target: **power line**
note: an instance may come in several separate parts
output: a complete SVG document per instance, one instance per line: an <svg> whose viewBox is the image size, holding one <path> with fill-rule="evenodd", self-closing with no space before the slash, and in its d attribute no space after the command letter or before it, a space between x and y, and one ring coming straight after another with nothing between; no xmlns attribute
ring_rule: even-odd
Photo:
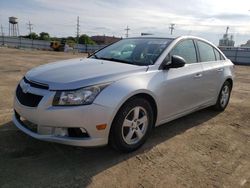
<svg viewBox="0 0 250 188"><path fill-rule="evenodd" d="M127 39L129 35L129 33L130 27L129 29L128 25L126 29L125 27L126 34L125 35Z"/></svg>
<svg viewBox="0 0 250 188"><path fill-rule="evenodd" d="M29 20L29 23L27 23L28 28L27 26L27 28L29 31L30 37L31 35L34 24L31 24Z"/></svg>
<svg viewBox="0 0 250 188"><path fill-rule="evenodd" d="M171 35L172 35L175 28L174 29L175 24L171 23L169 28L170 30Z"/></svg>

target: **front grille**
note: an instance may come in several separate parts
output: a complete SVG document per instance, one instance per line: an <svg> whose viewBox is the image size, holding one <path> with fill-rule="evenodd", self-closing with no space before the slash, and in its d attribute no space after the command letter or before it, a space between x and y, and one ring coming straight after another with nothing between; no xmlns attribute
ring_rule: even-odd
<svg viewBox="0 0 250 188"><path fill-rule="evenodd" d="M27 82L30 86L35 88L44 89L48 90L49 88L49 86L45 84L37 83L38 82L29 81L25 76L23 79L26 84Z"/></svg>
<svg viewBox="0 0 250 188"><path fill-rule="evenodd" d="M33 94L29 93L24 93L21 87L20 86L19 84L16 91L16 96L19 102L23 105L31 107L37 107L39 103L43 97L43 96Z"/></svg>

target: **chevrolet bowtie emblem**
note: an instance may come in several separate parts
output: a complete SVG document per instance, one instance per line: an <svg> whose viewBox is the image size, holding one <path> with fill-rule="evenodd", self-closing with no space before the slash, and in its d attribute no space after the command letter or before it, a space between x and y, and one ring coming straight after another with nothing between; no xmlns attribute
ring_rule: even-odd
<svg viewBox="0 0 250 188"><path fill-rule="evenodd" d="M23 83L21 86L23 93L27 93L29 91L30 87L30 85L26 83Z"/></svg>

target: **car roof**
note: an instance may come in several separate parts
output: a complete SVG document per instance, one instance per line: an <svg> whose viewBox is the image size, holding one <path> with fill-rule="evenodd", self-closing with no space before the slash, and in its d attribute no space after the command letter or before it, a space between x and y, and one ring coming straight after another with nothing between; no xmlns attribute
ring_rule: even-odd
<svg viewBox="0 0 250 188"><path fill-rule="evenodd" d="M151 36L141 36L135 37L123 38L126 39L168 39L173 40L177 38L173 37L165 37L155 36L149 35Z"/></svg>
<svg viewBox="0 0 250 188"><path fill-rule="evenodd" d="M213 46L216 46L213 43L203 38L198 37L194 36L190 36L186 35L174 37L165 37L159 36L149 35L147 36L141 36L135 37L123 38L126 39L167 39L173 41L179 41L183 39L189 39L200 40L205 42Z"/></svg>
<svg viewBox="0 0 250 188"><path fill-rule="evenodd" d="M152 39L168 39L172 40L179 39L194 39L206 41L208 42L207 40L199 37L188 35L179 36L173 37L172 36L168 37L153 35L148 35L144 36L141 36L135 37L123 38L126 39L144 39L142 38L149 39L147 38Z"/></svg>

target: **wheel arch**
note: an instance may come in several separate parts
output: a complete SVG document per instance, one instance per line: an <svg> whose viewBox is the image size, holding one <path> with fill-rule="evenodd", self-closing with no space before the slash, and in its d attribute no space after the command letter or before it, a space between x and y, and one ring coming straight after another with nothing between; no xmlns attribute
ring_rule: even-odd
<svg viewBox="0 0 250 188"><path fill-rule="evenodd" d="M119 106L114 115L113 116L110 129L110 131L113 125L113 123L117 115L117 114L124 104L125 104L129 101L133 99L139 97L137 98L142 98L147 100L150 104L153 110L154 115L153 119L154 117L154 125L155 125L157 118L158 113L158 109L156 101L154 97L148 93L144 92L138 92L140 93L136 93L132 95L125 99L123 103L120 105Z"/></svg>
<svg viewBox="0 0 250 188"><path fill-rule="evenodd" d="M127 101L137 97L140 98L146 99L150 104L152 108L154 116L153 119L154 117L154 125L155 125L157 118L158 113L157 104L155 100L150 94L144 93L139 93L135 95L134 95L124 102L128 102Z"/></svg>
<svg viewBox="0 0 250 188"><path fill-rule="evenodd" d="M226 77L224 81L221 83L220 88L219 87L217 93L216 97L217 95L216 99L215 103L216 102L220 93L222 87L225 82L228 81L231 85L231 90L233 86L233 78L231 77Z"/></svg>
<svg viewBox="0 0 250 188"><path fill-rule="evenodd" d="M110 125L109 133L108 138L108 143L110 143L112 128L114 126L114 122L120 110L123 106L124 105L129 101L134 99L135 98L142 98L147 100L150 104L152 108L154 116L153 119L153 127L155 127L155 122L156 124L158 112L157 105L156 101L153 96L149 94L144 92L140 92L140 93L133 94L133 95L128 97L119 107L116 111L112 119L112 121Z"/></svg>
<svg viewBox="0 0 250 188"><path fill-rule="evenodd" d="M228 78L224 81L226 82L227 80L231 85L231 89L233 86L233 79L232 78Z"/></svg>

